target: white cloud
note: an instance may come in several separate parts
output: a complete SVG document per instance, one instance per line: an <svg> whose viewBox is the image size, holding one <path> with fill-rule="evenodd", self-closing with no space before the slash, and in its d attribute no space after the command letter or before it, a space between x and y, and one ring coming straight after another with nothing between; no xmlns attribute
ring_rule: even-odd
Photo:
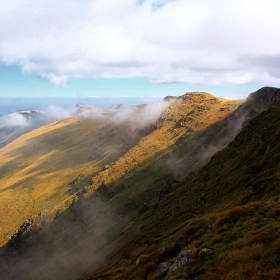
<svg viewBox="0 0 280 280"><path fill-rule="evenodd" d="M56 84L65 84L70 78L97 77L147 77L154 82L177 82L218 84L266 82L280 82L280 72L270 63L263 63L265 57L280 59L280 42L277 31L280 27L280 18L278 14L280 3L275 0L248 0L244 1L216 0L141 0L128 0L124 1L110 0L40 0L36 1L26 0L2 0L0 14L0 61L8 63L19 63L25 71L29 71Z"/></svg>
<svg viewBox="0 0 280 280"><path fill-rule="evenodd" d="M65 109L61 107L54 105L49 105L45 111L46 116L50 119L55 119L53 120L61 119L69 117L74 114L75 114L75 108L69 108Z"/></svg>
<svg viewBox="0 0 280 280"><path fill-rule="evenodd" d="M14 127L16 126L21 127L25 127L29 125L28 119L26 118L22 115L16 112L13 113L5 115L0 118L0 129L4 129L8 127Z"/></svg>
<svg viewBox="0 0 280 280"><path fill-rule="evenodd" d="M116 112L112 115L108 115L108 118L112 121L116 123L120 123L125 121L129 121L133 128L134 127L142 128L144 127L151 124L155 124L158 119L165 108L166 109L170 104L171 103L166 101L162 101L160 102L154 103L146 105L142 107L129 107L122 110ZM95 114L94 114L93 116L99 116Z"/></svg>

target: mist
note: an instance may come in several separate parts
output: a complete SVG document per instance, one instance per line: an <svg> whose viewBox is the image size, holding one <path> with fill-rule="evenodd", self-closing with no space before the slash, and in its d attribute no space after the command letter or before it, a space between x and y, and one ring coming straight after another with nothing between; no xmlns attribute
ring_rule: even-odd
<svg viewBox="0 0 280 280"><path fill-rule="evenodd" d="M15 127L25 127L33 125L38 122L42 121L46 123L57 120L69 117L77 112L75 111L75 107L63 108L56 105L48 105L44 111L28 109L26 110L19 110L15 112L0 117L0 129Z"/></svg>
<svg viewBox="0 0 280 280"><path fill-rule="evenodd" d="M195 142L184 144L184 152L181 151L180 155L170 153L169 158L166 163L166 165L175 178L179 180L186 176L191 171L196 170L206 164L214 154L227 147L230 143L249 122L252 119L259 114L264 111L274 102L279 102L277 101L273 101L268 92L266 92L266 98L258 97L258 91L253 93L233 112L225 119L210 126L197 137ZM259 91L263 91L266 89L262 89Z"/></svg>
<svg viewBox="0 0 280 280"><path fill-rule="evenodd" d="M50 119L51 120L57 120L70 117L71 116L75 114L76 114L76 110L74 106L71 106L67 108L65 108L55 105L50 105L46 108L45 113L46 117Z"/></svg>
<svg viewBox="0 0 280 280"><path fill-rule="evenodd" d="M11 113L5 115L0 117L0 148L3 147L17 138L22 135L28 132L40 127L61 119L69 117L76 114L76 110L74 106L66 108L60 107L56 105L47 105L44 111L28 109L24 110L19 110L15 112Z"/></svg>
<svg viewBox="0 0 280 280"><path fill-rule="evenodd" d="M75 279L91 273L107 262L107 256L108 252L104 248L110 228L116 225L114 215L109 204L110 200L104 201L94 195L87 200L78 201L65 212L57 214L54 223L44 225L39 231L22 232L22 228L14 235L5 247L6 249L5 255L2 259L1 275L5 275L3 279L7 280L16 279ZM169 106L169 102L165 101L147 105L131 106L127 106L108 112L104 110L94 108L80 112L80 116L84 118L100 118L111 123L112 127L116 127L121 123L129 124L128 128L142 129L148 125L152 125L154 127L163 110ZM77 108L67 110L56 106L48 106L44 112L34 111L37 116L42 119L52 120L67 117L73 114ZM31 114L29 117L24 116L17 112L9 115L10 121L3 121L3 126L10 127L14 126L23 128L29 125L34 119ZM23 121L18 123L17 118ZM43 217L42 212L38 217Z"/></svg>
<svg viewBox="0 0 280 280"><path fill-rule="evenodd" d="M163 111L165 109L172 104L168 101L164 101L155 103L139 105L137 106L128 106L120 107L119 109L101 110L86 111L81 114L84 118L89 118L98 119L96 118L107 120L117 125L125 122L129 123L132 129L140 129L145 127L148 125L156 125L156 123Z"/></svg>
<svg viewBox="0 0 280 280"><path fill-rule="evenodd" d="M29 125L29 122L27 118L26 118L22 115L18 113L12 113L14 114L9 114L4 116L0 118L0 129L7 127L11 127L16 126L24 127Z"/></svg>
<svg viewBox="0 0 280 280"><path fill-rule="evenodd" d="M96 197L92 197L88 200L78 201L68 209L67 213L58 214L54 222L46 225L37 232L25 232L12 239L6 247L6 252L1 261L1 279L6 280L22 279L35 280L40 279L44 280L55 279L68 280L73 279L77 279L90 274L106 262L107 254L104 248L106 243L108 230L113 225L113 215L108 202L105 202Z"/></svg>

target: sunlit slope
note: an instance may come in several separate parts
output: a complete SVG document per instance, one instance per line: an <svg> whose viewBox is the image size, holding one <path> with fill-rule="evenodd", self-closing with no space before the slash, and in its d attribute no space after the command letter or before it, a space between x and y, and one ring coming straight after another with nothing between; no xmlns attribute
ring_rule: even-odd
<svg viewBox="0 0 280 280"><path fill-rule="evenodd" d="M36 228L46 220L55 220L40 231L37 238L33 238L28 243L29 233L21 235L25 231L24 226L16 233L8 244L11 254L21 254L26 250L30 252L40 250L47 244L50 254L45 256L46 260L40 263L39 259L35 269L40 273L39 267L43 265L47 268L45 261L49 264L48 272L55 264L48 261L56 258L57 243L61 244L67 254L76 250L76 245L72 241L73 237L69 235L68 226L74 230L76 238L93 243L93 248L85 243L83 251L89 263L96 259L96 246L90 234L94 230L96 220L107 221L107 213L97 214L95 207L95 198L101 199L112 214L113 218L104 227L103 240L96 239L98 246L103 246L98 251L105 255L112 255L103 249L106 244L104 238L109 239L109 243L115 244L120 231L129 225L129 221L134 218L152 203L158 199L158 192L164 190L162 199L167 193L167 189L179 178L183 177L198 163L204 162L215 149L213 149L208 155L200 146L212 145L216 140L213 135L217 136L220 130L226 136L216 149L220 149L229 140L226 130L220 129L227 123L226 119L238 106L242 101L233 101L217 98L207 93L195 92L186 94L177 98L167 96L166 101L171 103L161 113L152 127L148 128L143 125L147 116L140 114L130 115L129 121L120 124L129 130L118 130L118 136L128 148L129 136L134 134L139 126L137 135L141 134L141 138L125 152L110 164L102 164L102 169L88 181L83 182L86 186L76 193L68 196L55 205L50 205L48 211L32 217L31 228L36 237ZM91 271L95 268L90 264L83 272ZM91 219L85 219L85 212L91 215ZM86 202L90 205L90 209L84 210ZM83 152L83 147L77 147L78 153ZM192 167L186 168L185 163L190 163ZM59 227L59 236L52 233L57 231ZM67 276L72 268L67 267ZM195 157L197 148L200 156ZM91 223L92 215L97 215ZM69 138L74 136L69 131ZM192 156L191 164L188 156ZM116 137L111 144L116 143ZM94 167L91 161L90 168ZM65 129L69 129L65 123ZM152 112L146 111L148 115ZM79 221L83 221L81 226ZM58 274L63 272L57 271ZM198 140L202 137L202 141Z"/></svg>
<svg viewBox="0 0 280 280"><path fill-rule="evenodd" d="M0 244L3 244L26 219L62 201L85 185L90 183L90 178L99 171L103 170L105 165L115 161L126 152L129 148L137 143L141 137L154 128L148 124L144 127L135 127L132 134L131 124L126 120L116 123L112 118L105 114L94 116L89 114L85 116L77 116L42 127L24 135L0 150L0 206Z"/></svg>
<svg viewBox="0 0 280 280"><path fill-rule="evenodd" d="M164 180L171 181L184 175L188 170L182 163L190 162L192 167L198 163L202 163L229 141L230 135L227 135L227 125L225 125L225 130L221 129L227 116L235 110L244 101L238 100L233 101L214 97L210 93L195 92L193 93L188 93L180 97L166 97L164 102L169 102L168 108L164 109L155 123L154 129L144 135L140 140L118 159L110 164L106 165L104 169L97 173L89 182L85 182L85 187L80 192L69 197L61 203L57 204L51 210L53 216L56 211L60 213L66 210L81 195L87 197L91 196L98 188L98 192L104 200L110 198L110 204L114 209L120 213L127 210L131 211L139 209L146 199L150 200L155 198L156 194L160 189ZM145 115L141 114L142 122L137 114L131 115L130 121L130 127L132 135L137 126L143 127L143 123L149 114L146 110ZM199 145L212 145L211 138L216 144L216 140L211 134L219 135L219 133L226 134L226 137L221 137L222 141L216 147L206 154L204 150ZM192 162L189 161L188 156L192 156ZM181 168L172 169L179 164ZM127 135L123 135L122 139L126 139ZM200 137L205 138L200 143ZM173 159L178 157L174 163ZM219 125L215 126L216 123L220 123ZM199 152L195 151L199 148Z"/></svg>
<svg viewBox="0 0 280 280"><path fill-rule="evenodd" d="M203 168L181 180L179 187L159 201L154 200L146 207L146 211L142 213L115 239L114 243L119 245L119 249L112 258L110 267L106 267L102 273L97 274L90 279L239 279L279 279L279 273L280 261L279 254L280 164L279 156L280 150L280 90L268 88L259 91L251 95L238 111L248 106L250 113L266 110L250 121L248 117L241 131L227 147L214 155L211 159ZM178 254L185 250L190 250L191 254L189 265L182 266L172 273L167 273L158 274L159 265L164 262L179 263ZM212 254L206 255L198 254L204 248L208 248Z"/></svg>
<svg viewBox="0 0 280 280"><path fill-rule="evenodd" d="M183 158L184 146L188 143L193 143L200 133L204 131L214 123L221 121L237 108L241 101L233 101L217 98L207 93L196 92L186 94L176 99L167 97L166 101L171 99L172 103L162 114L157 123L157 129L148 135L142 138L140 142L121 157L106 170L93 177L91 186L86 187L87 192L91 193L101 185L104 184L118 194L124 190L125 185L118 189L122 182L135 186L139 182L142 186L146 187L152 182L165 175L166 170L172 169L172 153L179 153L178 157ZM135 196L138 191L143 193L143 188L134 187L133 192ZM145 177L149 182L145 183ZM168 155L168 159L163 157ZM159 161L164 158L163 162ZM159 164L154 166L154 163Z"/></svg>
<svg viewBox="0 0 280 280"><path fill-rule="evenodd" d="M166 279L184 278L217 279L216 271L227 273L223 268L229 266L233 272L227 279L251 279L248 270L244 265L244 254L248 249L253 253L245 261L253 271L271 272L278 263L279 255L273 248L279 244L277 224L274 220L279 216L279 115L280 89L264 88L250 95L248 99L239 106L240 101L229 101L217 98L205 93L190 93L178 98L168 97L173 102L161 114L156 123L156 127L143 131L140 139L112 163L107 165L94 176L89 184L53 207L45 213L34 216L17 231L6 246L4 267L11 275L10 279L17 279L12 275L29 275L38 280L40 274L47 279L55 273L57 279L77 279L90 277L101 266L105 267L92 279L163 279L166 275L157 275L160 262L174 263L180 251L187 249L194 250L191 268L188 266L176 271L174 275L168 275ZM216 252L209 258L199 258L199 251L205 246ZM55 217L53 222L39 227L49 214ZM71 257L69 262L59 257L62 255ZM261 244L256 253L254 246L257 241ZM130 123L129 131L135 131L135 126ZM233 255L235 262L227 263ZM39 259L38 252L43 252ZM219 265L225 260L223 267ZM260 261L254 266L255 260ZM26 267L26 261L31 265ZM259 238L254 239L255 233Z"/></svg>
<svg viewBox="0 0 280 280"><path fill-rule="evenodd" d="M139 209L145 203L144 198L148 200L154 199L162 184L162 180L174 180L174 176L169 174L176 164L172 162L173 154L184 162L186 161L185 152L191 155L193 150L196 154L198 139L203 135L209 135L208 129L213 133L211 126L217 122L222 122L229 114L235 110L242 101L233 101L217 98L208 93L195 92L186 94L180 97L168 97L164 99L166 103L154 124L149 124L151 119L155 118L155 113L149 110L156 111L157 107L148 107L148 111L143 106L139 106L138 111L133 113L109 116L106 121L80 118L71 118L59 123L61 135L57 136L52 130L57 124L43 128L48 132L44 134L44 129L32 132L52 143L61 137L61 146L44 151L40 149L36 152L41 154L34 166L26 166L27 171L40 172L30 179L35 180L37 193L32 213L39 213L45 208L51 208L51 218L67 209L82 194L87 197L103 186L98 192L110 198L110 203L116 211ZM74 194L79 188L72 188L75 177L80 182L79 175L82 173L80 186L85 186L78 195ZM203 154L193 159L192 165L208 157ZM183 176L186 170L185 168L176 168L176 176ZM96 156L96 150L100 153L98 160L93 160L91 155ZM220 131L220 126L216 126L216 131ZM45 178L41 184L39 178ZM23 146L30 152L30 147ZM51 182L51 187L44 187ZM94 123L94 128L88 128ZM32 196L35 190L30 190ZM89 174L96 176L89 178ZM33 137L31 142L37 140ZM40 166L35 165L41 161ZM17 184L24 185L22 181ZM148 194L150 189L153 194ZM51 200L45 198L51 196ZM24 177L21 173L19 178Z"/></svg>

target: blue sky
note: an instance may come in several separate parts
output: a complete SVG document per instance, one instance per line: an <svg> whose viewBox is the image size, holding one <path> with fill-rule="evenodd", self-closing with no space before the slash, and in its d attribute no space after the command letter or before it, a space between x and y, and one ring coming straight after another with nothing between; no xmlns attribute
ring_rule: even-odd
<svg viewBox="0 0 280 280"><path fill-rule="evenodd" d="M278 0L248 0L244 1L216 0L129 0L125 1L109 0L62 0L58 2L54 0L43 0L32 2L28 0L2 0L0 14L0 97L88 97L155 96L178 95L191 91L206 91L218 96L228 98L242 98L263 86L280 86L280 42L277 31L280 26L280 19L278 13L280 5Z"/></svg>
<svg viewBox="0 0 280 280"><path fill-rule="evenodd" d="M142 97L146 98L153 97L157 97L162 98L168 95L181 95L186 92L195 91L206 91L220 97L235 99L244 98L250 93L266 85L264 84L227 85L210 85L178 83L152 83L146 78L86 78L72 79L63 85L56 85L31 73L22 71L19 66L13 65L0 65L0 98L10 97L15 98L21 97L22 98L26 97L31 98L35 97L66 98L74 98L78 97L83 98L125 97Z"/></svg>

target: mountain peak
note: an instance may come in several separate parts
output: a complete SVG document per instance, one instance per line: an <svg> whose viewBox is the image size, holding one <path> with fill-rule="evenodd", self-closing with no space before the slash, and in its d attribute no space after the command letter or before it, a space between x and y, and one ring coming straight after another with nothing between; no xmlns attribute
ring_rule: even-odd
<svg viewBox="0 0 280 280"><path fill-rule="evenodd" d="M259 103L271 105L275 105L280 103L280 90L279 88L271 87L264 87L254 92L249 95L247 100L249 101L253 100Z"/></svg>
<svg viewBox="0 0 280 280"><path fill-rule="evenodd" d="M195 92L188 92L184 94L181 96L166 96L164 99L164 101L181 104L186 103L187 101L196 99L198 101L199 99L204 100L209 100L211 99L216 101L223 100L220 98L218 98L213 95L209 93L205 92L193 91Z"/></svg>

